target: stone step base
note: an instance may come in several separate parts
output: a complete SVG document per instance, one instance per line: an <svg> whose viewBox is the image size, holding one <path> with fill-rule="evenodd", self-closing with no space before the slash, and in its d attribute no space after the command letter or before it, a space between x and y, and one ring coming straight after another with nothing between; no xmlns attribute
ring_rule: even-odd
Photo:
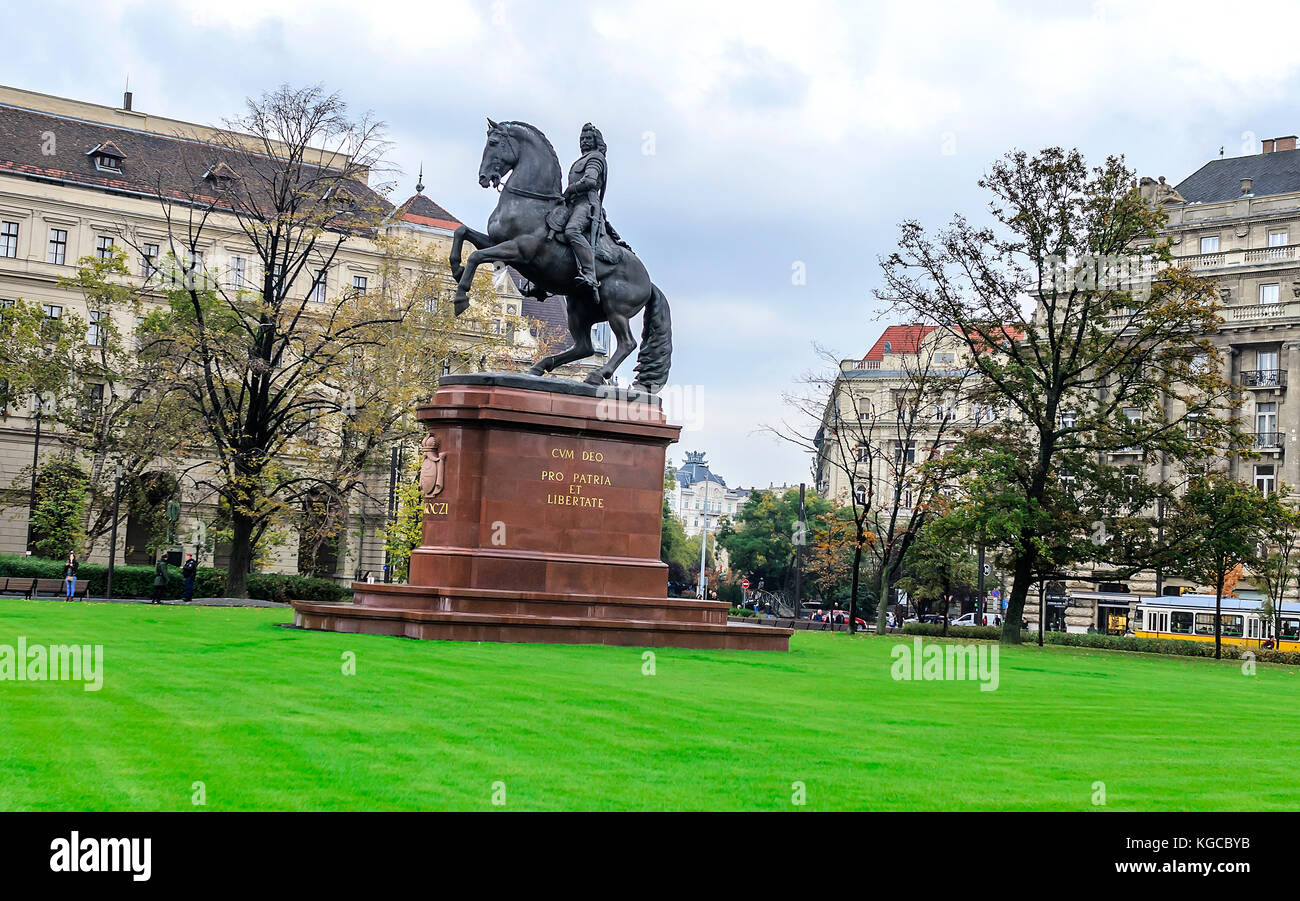
<svg viewBox="0 0 1300 901"><path fill-rule="evenodd" d="M338 632L398 636L427 640L516 642L528 643L597 644L646 647L674 647L692 649L789 651L790 630L757 625L584 617L428 610L405 608L294 602L294 625L301 628Z"/></svg>
<svg viewBox="0 0 1300 901"><path fill-rule="evenodd" d="M431 588L427 586L354 583L354 606L362 608L407 609L448 613L461 612L465 613L689 623L722 625L726 623L729 606L724 602L658 597L615 596L443 587Z"/></svg>

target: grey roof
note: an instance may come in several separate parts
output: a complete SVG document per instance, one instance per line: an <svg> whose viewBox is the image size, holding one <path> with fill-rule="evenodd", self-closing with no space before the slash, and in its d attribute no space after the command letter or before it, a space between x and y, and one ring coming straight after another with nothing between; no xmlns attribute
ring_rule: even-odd
<svg viewBox="0 0 1300 901"><path fill-rule="evenodd" d="M1188 202L1210 203L1231 200L1242 196L1240 179L1253 178L1251 194L1261 196L1300 191L1300 149L1211 160L1176 186L1176 190Z"/></svg>
<svg viewBox="0 0 1300 901"><path fill-rule="evenodd" d="M707 463L703 452L685 452L685 463L676 470L675 477L685 489L693 484L708 479L726 487L725 480L711 471Z"/></svg>

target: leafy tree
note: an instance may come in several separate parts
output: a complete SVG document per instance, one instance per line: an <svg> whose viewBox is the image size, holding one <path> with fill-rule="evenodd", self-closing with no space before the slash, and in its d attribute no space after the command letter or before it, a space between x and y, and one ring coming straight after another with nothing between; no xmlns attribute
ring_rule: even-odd
<svg viewBox="0 0 1300 901"><path fill-rule="evenodd" d="M394 521L388 524L385 530L385 545L393 579L401 582L408 581L410 558L413 550L421 545L422 537L424 499L419 484L419 475L424 456L417 450L411 455L405 479L399 482L396 492L397 513Z"/></svg>
<svg viewBox="0 0 1300 901"><path fill-rule="evenodd" d="M1287 491L1283 489L1268 496L1265 512L1265 540L1253 569L1265 590L1265 597L1261 605L1261 616L1272 625L1272 635L1277 639L1281 634L1282 603L1297 573L1297 565L1300 561L1300 513L1290 503Z"/></svg>
<svg viewBox="0 0 1300 901"><path fill-rule="evenodd" d="M1242 566L1258 565L1261 543L1270 528L1270 503L1259 491L1218 471L1192 480L1173 517L1173 528L1186 537L1184 556L1179 569L1182 575L1199 583L1213 586L1216 594L1215 615L1215 657L1221 657L1221 614L1222 598Z"/></svg>
<svg viewBox="0 0 1300 901"><path fill-rule="evenodd" d="M979 184L990 193L994 226L976 227L960 216L933 236L915 222L903 223L898 250L882 261L885 284L877 294L908 318L952 329L964 343L966 363L975 373L968 395L993 410L996 422L964 440L945 461L951 472L969 479L958 500L972 537L1003 548L1013 580L1001 640L1018 644L1021 618L1030 586L1042 571L1082 561L1122 557L1131 570L1143 568L1162 553L1144 512L1156 498L1173 498L1181 464L1201 459L1207 447L1232 449L1243 441L1238 427L1223 413L1236 393L1221 376L1221 356L1209 338L1222 321L1216 284L1171 266L1168 242L1159 234L1167 213L1145 205L1122 158L1111 157L1091 170L1078 152L1049 147L1036 155L1008 153ZM1168 462L1165 477L1147 463Z"/></svg>
<svg viewBox="0 0 1300 901"><path fill-rule="evenodd" d="M857 526L854 509L846 506L838 506L810 530L810 549L806 570L807 577L825 601L837 603L843 602L851 608L854 604L852 597L852 588L855 566L860 565L861 555L857 546ZM866 540L874 542L874 535L866 535Z"/></svg>
<svg viewBox="0 0 1300 901"><path fill-rule="evenodd" d="M926 613L932 604L940 603L946 631L951 600L959 589L975 590L978 578L978 564L975 556L960 536L960 526L940 516L927 522L910 548L904 562L905 576L897 585L916 601L919 613Z"/></svg>
<svg viewBox="0 0 1300 901"><path fill-rule="evenodd" d="M230 546L227 595L243 597L259 543L297 517L310 523L308 544L335 540L343 524L346 494L364 484L361 475L413 429L408 418L411 398L428 392L445 357L446 274L403 258L402 267L416 270L412 280L389 279L388 291L317 290L321 272L329 272L346 246L362 244L399 259L406 251L381 233L389 205L366 183L380 168L386 148L380 123L350 115L342 99L319 88L293 89L285 86L256 100L212 140L220 165L193 175L196 189L180 199L159 188L158 195L168 229L174 274L167 291L167 309L147 319L148 348L168 365L164 379L199 416L216 470L208 483L229 513ZM208 271L200 250L215 238L228 242L230 231L254 253L258 268L239 278ZM473 295L481 301L493 297L487 272Z"/></svg>
<svg viewBox="0 0 1300 901"><path fill-rule="evenodd" d="M125 492L164 459L177 477L184 471L176 461L185 459L203 437L197 421L176 394L155 387L164 383L165 370L154 353L136 351L134 335L124 334L117 321L124 316L139 321L144 311L144 289L135 284L120 248L107 258L88 256L79 260L76 276L60 280L60 287L80 291L95 321L86 323L76 320L80 340L72 342L66 354L67 370L61 387L51 394L54 419L62 426L61 441L88 462L86 544L88 554L111 531L116 468L121 467ZM131 501L144 502L144 492L137 491ZM144 507L118 506L123 511Z"/></svg>
<svg viewBox="0 0 1300 901"><path fill-rule="evenodd" d="M36 555L51 558L64 558L71 552L82 553L85 541L84 518L88 502L88 495L85 472L72 455L65 453L45 463L39 468L36 487L36 501L32 514L33 551Z"/></svg>
<svg viewBox="0 0 1300 901"><path fill-rule="evenodd" d="M747 575L755 586L761 578L767 590L778 591L786 588L794 561L795 537L798 533L799 498L797 489L779 493L766 490L755 490L733 520L725 520L717 534L718 543L727 551L733 571ZM812 495L806 497L805 507L808 520L815 525L833 509L829 500Z"/></svg>

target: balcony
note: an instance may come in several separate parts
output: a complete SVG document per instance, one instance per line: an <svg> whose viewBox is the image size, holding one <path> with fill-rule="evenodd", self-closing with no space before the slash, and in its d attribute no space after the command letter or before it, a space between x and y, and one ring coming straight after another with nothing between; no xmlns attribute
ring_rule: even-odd
<svg viewBox="0 0 1300 901"><path fill-rule="evenodd" d="M1285 389L1287 382L1287 371L1278 369L1266 369L1264 370L1248 370L1240 372L1241 385L1248 389Z"/></svg>
<svg viewBox="0 0 1300 901"><path fill-rule="evenodd" d="M1284 433L1273 431L1254 432L1253 439L1253 446L1254 450L1261 453L1281 455L1283 451L1285 437Z"/></svg>

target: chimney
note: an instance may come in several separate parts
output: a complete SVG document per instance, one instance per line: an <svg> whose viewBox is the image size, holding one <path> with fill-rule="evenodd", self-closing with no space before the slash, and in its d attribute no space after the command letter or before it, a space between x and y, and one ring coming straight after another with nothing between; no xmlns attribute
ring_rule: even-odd
<svg viewBox="0 0 1300 901"><path fill-rule="evenodd" d="M1252 191L1253 181L1252 177L1245 177L1241 179L1241 195L1250 195Z"/></svg>
<svg viewBox="0 0 1300 901"><path fill-rule="evenodd" d="M1274 151L1274 145L1275 139L1265 139L1261 141L1262 147L1262 153L1266 154Z"/></svg>
<svg viewBox="0 0 1300 901"><path fill-rule="evenodd" d="M132 110L132 104L133 96L131 91L125 91L123 97L123 109L128 111Z"/></svg>
<svg viewBox="0 0 1300 901"><path fill-rule="evenodd" d="M1297 136L1293 135L1289 136L1284 136L1273 139L1274 147L1275 152L1289 151L1297 149Z"/></svg>

